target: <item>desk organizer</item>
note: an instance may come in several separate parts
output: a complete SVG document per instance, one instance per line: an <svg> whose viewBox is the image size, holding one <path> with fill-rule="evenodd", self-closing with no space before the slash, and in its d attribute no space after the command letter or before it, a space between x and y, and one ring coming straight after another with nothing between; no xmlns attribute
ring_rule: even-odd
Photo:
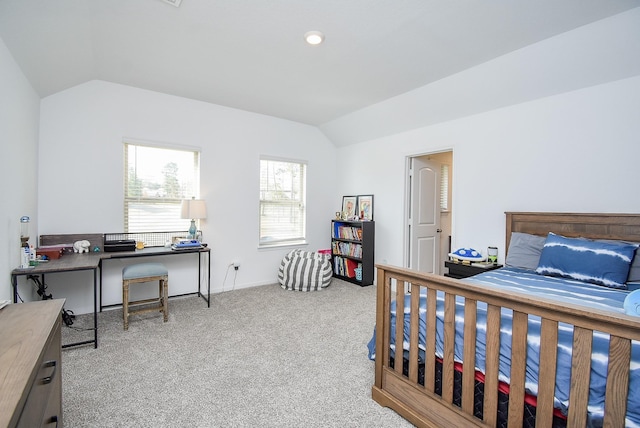
<svg viewBox="0 0 640 428"><path fill-rule="evenodd" d="M133 241L135 250L135 242L144 242L145 247L163 247L168 241L171 245L178 240L186 240L187 238L188 231L184 230L182 231L158 232L119 233L105 233L104 236L105 248L107 242L120 241ZM197 236L202 236L202 231L197 231ZM125 250L116 250L119 251L127 251Z"/></svg>
<svg viewBox="0 0 640 428"><path fill-rule="evenodd" d="M104 243L104 249L103 247L104 252L134 251L136 248L136 241L132 239L118 240L108 240L105 236Z"/></svg>

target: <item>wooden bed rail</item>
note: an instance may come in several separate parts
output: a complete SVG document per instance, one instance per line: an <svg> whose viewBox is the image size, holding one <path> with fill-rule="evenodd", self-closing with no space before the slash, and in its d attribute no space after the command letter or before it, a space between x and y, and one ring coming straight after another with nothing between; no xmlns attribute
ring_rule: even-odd
<svg viewBox="0 0 640 428"><path fill-rule="evenodd" d="M604 426L620 427L625 425L625 419L630 366L631 340L640 341L640 323L637 318L584 308L514 293L509 293L449 278L386 265L377 265L377 290L375 383L372 389L372 398L380 404L392 408L415 425L435 427L452 426L495 426L497 422L500 328L501 308L513 309L512 344L508 422L509 426L523 427L528 315L542 317L541 334L540 367L536 415L536 427L551 427L553 416L558 328L558 323L566 323L574 326L574 335L570 394L567 421L567 427L584 427L587 422L587 411L593 331L610 334L609 372L607 376ZM476 348L476 310L478 302L485 302L488 308L487 317L486 365L484 376L484 421L474 416L474 375ZM402 359L397 359L392 369L390 365L390 304L395 299L401 309L406 295L410 295L411 311L407 315L401 310L396 311L397 325L404 326L404 317L409 315L410 325L408 376L403 375ZM463 347L462 398L460 407L453 403L455 320L456 296L465 297L465 321ZM442 360L442 396L434 393L436 359L435 344L436 314L436 295L437 291L444 292L444 354ZM422 292L427 294L424 386L418 382L418 349L419 299ZM395 343L403 343L403 328L397 328Z"/></svg>

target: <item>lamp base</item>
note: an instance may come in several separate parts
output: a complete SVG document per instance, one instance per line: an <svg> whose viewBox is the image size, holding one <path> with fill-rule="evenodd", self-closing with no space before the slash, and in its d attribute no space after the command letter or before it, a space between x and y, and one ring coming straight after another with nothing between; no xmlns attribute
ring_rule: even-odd
<svg viewBox="0 0 640 428"><path fill-rule="evenodd" d="M193 219L192 218L190 227L188 231L189 233L187 237L189 239L195 239L196 237L197 229L195 223L195 219Z"/></svg>

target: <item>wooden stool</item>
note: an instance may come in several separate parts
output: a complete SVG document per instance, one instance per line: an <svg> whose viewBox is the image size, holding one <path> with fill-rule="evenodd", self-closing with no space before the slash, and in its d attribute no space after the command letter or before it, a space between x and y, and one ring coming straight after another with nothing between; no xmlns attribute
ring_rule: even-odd
<svg viewBox="0 0 640 428"><path fill-rule="evenodd" d="M142 263L125 267L122 272L123 282L123 308L124 330L128 330L129 318L130 315L144 313L158 310L163 313L165 323L168 319L168 270L162 263ZM150 282L152 281L159 281L159 294L158 298L148 299L129 302L129 284ZM128 309L130 305L145 305L143 304L156 303L156 305L139 309L132 310Z"/></svg>

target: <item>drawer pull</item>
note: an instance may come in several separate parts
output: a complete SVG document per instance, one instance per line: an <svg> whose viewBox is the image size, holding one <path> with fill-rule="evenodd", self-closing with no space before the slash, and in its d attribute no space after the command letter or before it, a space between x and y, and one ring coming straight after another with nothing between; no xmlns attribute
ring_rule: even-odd
<svg viewBox="0 0 640 428"><path fill-rule="evenodd" d="M56 371L57 367L57 361L55 360L46 361L43 365L44 368L53 367L53 370L50 376L44 377L42 380L42 384L48 384L52 382L55 376Z"/></svg>
<svg viewBox="0 0 640 428"><path fill-rule="evenodd" d="M58 427L58 420L59 422L58 416L52 416L46 424L48 425L54 423L56 428Z"/></svg>

